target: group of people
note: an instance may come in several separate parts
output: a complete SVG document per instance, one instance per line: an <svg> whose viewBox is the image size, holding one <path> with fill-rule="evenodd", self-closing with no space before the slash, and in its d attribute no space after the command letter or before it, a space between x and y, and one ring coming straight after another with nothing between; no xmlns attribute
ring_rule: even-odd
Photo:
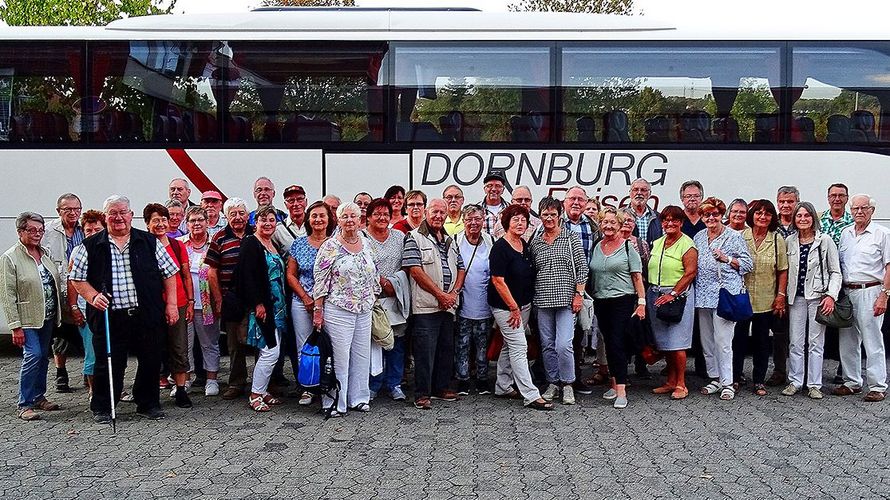
<svg viewBox="0 0 890 500"><path fill-rule="evenodd" d="M707 379L701 391L731 401L745 383L745 355L754 357L750 383L755 395L767 395L767 385L784 385L781 395L792 396L804 389L810 398L821 399L826 328L816 317L831 315L842 296L853 306L853 325L838 332L841 382L831 392L843 396L866 392L865 401L882 401L888 384L881 324L890 294L890 230L871 221L876 201L866 194L850 196L843 183L828 187L829 209L820 214L791 186L780 187L775 201L707 198L699 181L681 184L678 204L652 209L650 182L633 180L627 207L601 206L578 185L567 190L563 201L547 196L534 205L529 187L514 187L510 201L504 198L506 179L496 171L483 178L484 200L467 204L460 186L447 186L439 199L394 185L379 199L363 191L346 203L331 195L310 204L301 185L289 185L283 192L284 211L274 207L276 188L267 177L254 183L255 210L243 200L207 190L194 205L187 180L173 179L166 202L149 204L141 210L146 230L133 227L134 208L125 196L111 195L100 210L84 211L78 196L68 192L57 199L58 219L46 223L41 215L25 211L15 220L19 241L1 257L2 303L14 343L24 349L17 415L27 421L60 407L46 398L50 350L56 366L56 390L71 390L65 360L76 343L84 347L83 375L96 423L109 423L112 405L130 399L145 418L164 418L158 389L169 389L177 407L191 408L190 389L203 386L205 397L243 398L260 413L282 403L286 361L296 377L303 347L315 329L323 329L330 340L340 395L319 398L332 417L369 410L376 396L405 400L406 367L413 364L413 405L423 410L473 392L522 401L530 409L553 410L555 400L570 406L600 383L608 385L602 396L618 409L628 406L628 366L632 360L640 371L655 358L666 359L665 382L651 391L677 400L687 398L687 350L696 355L696 372ZM594 347L598 366L589 377L582 377L583 353ZM228 380L223 392L219 381L221 346L230 356ZM132 388L123 387L127 360L132 353L138 364ZM742 301L751 308L744 318L725 313L725 305ZM315 394L298 388L290 393L306 406L317 404ZM372 333L382 322L392 335L385 343ZM248 388L247 357L256 359ZM111 368L95 359L107 355L111 347ZM497 361L493 385L489 375L489 361ZM866 381L862 376L862 346L866 361ZM771 355L775 373L766 379Z"/></svg>

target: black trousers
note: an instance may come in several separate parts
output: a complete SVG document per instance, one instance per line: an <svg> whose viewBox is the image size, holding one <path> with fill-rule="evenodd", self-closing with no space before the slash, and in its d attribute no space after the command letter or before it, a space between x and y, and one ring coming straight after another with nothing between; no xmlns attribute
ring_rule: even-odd
<svg viewBox="0 0 890 500"><path fill-rule="evenodd" d="M756 384L764 384L768 369L769 359L773 351L770 333L770 325L773 312L755 313L749 321L738 322L735 328L733 340L733 381L739 383L743 374L745 357L747 353L751 353L753 364L751 383ZM785 371L782 365L781 372Z"/></svg>
<svg viewBox="0 0 890 500"><path fill-rule="evenodd" d="M161 361L161 349L164 326L150 328L140 312L130 316L126 310L111 310L109 314L111 348L113 395L115 406L120 399L130 351L136 356L138 364L133 389L134 399L138 412L160 407L158 384L158 377ZM96 362L94 374L94 389L90 407L94 413L111 413L111 396L109 392L109 377L107 359L105 320L101 320L101 328L94 330L93 343L96 354Z"/></svg>
<svg viewBox="0 0 890 500"><path fill-rule="evenodd" d="M628 370L627 335L630 320L637 304L637 298L636 294L631 294L609 299L595 299L595 306L594 310L606 345L606 354L609 367L610 375L615 378L616 384L627 384Z"/></svg>

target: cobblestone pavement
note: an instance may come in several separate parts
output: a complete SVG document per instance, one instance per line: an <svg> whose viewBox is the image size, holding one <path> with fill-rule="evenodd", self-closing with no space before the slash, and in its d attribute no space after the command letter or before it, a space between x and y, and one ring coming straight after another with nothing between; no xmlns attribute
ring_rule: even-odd
<svg viewBox="0 0 890 500"><path fill-rule="evenodd" d="M0 419L0 490L3 498L103 498L135 500L145 498L443 498L759 498L890 498L890 403L865 403L859 398L827 397L821 401L778 395L778 389L761 399L745 390L731 403L698 394L699 380L690 379L691 397L679 402L648 393L659 380L631 380L629 408L616 411L598 395L580 396L577 406L561 406L549 413L524 409L518 401L506 401L487 396L469 396L456 403L435 402L431 412L379 397L370 412L327 421L291 400L269 413L257 414L248 409L246 400L230 401L193 394L194 409L176 409L169 398L162 397L168 419L158 422L139 419L132 404L121 403L116 435L109 426L93 424L83 389L71 394L47 394L65 408L60 412L44 413L42 421L21 422L14 415L20 360L8 346L0 357L2 398L8 409ZM75 380L82 360L72 358L68 366ZM826 375L837 366L829 362Z"/></svg>

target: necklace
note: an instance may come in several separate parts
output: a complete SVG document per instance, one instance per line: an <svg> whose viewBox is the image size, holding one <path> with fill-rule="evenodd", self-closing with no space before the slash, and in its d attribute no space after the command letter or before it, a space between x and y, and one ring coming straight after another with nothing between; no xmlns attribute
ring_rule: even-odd
<svg viewBox="0 0 890 500"><path fill-rule="evenodd" d="M357 236L352 240L347 239L346 237L341 235L341 238L342 236L344 242L348 244L355 244L359 242L360 240L361 239Z"/></svg>

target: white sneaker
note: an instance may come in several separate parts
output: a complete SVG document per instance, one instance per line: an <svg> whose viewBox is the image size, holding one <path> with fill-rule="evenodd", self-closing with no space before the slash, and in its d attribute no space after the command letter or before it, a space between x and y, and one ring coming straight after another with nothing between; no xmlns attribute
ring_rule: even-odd
<svg viewBox="0 0 890 500"><path fill-rule="evenodd" d="M562 402L565 405L574 405L576 402L573 389L571 384L567 384L563 387Z"/></svg>
<svg viewBox="0 0 890 500"><path fill-rule="evenodd" d="M823 395L822 391L818 388L814 387L810 387L808 390L808 396L812 399L823 399Z"/></svg>
<svg viewBox="0 0 890 500"><path fill-rule="evenodd" d="M308 406L312 404L313 400L314 399L312 394L308 392L303 392L298 402L299 405L304 406Z"/></svg>
<svg viewBox="0 0 890 500"><path fill-rule="evenodd" d="M548 401L552 401L556 396L559 392L559 387L554 384L550 384L541 397Z"/></svg>
<svg viewBox="0 0 890 500"><path fill-rule="evenodd" d="M402 401L406 400L406 396L402 390L400 386L396 386L392 388L391 392L391 396L393 400L398 401Z"/></svg>
<svg viewBox="0 0 890 500"><path fill-rule="evenodd" d="M205 396L217 396L219 393L219 386L217 380L208 379L205 386Z"/></svg>
<svg viewBox="0 0 890 500"><path fill-rule="evenodd" d="M793 396L798 392L798 388L794 385L792 384L788 384L781 392L782 395L787 396Z"/></svg>

